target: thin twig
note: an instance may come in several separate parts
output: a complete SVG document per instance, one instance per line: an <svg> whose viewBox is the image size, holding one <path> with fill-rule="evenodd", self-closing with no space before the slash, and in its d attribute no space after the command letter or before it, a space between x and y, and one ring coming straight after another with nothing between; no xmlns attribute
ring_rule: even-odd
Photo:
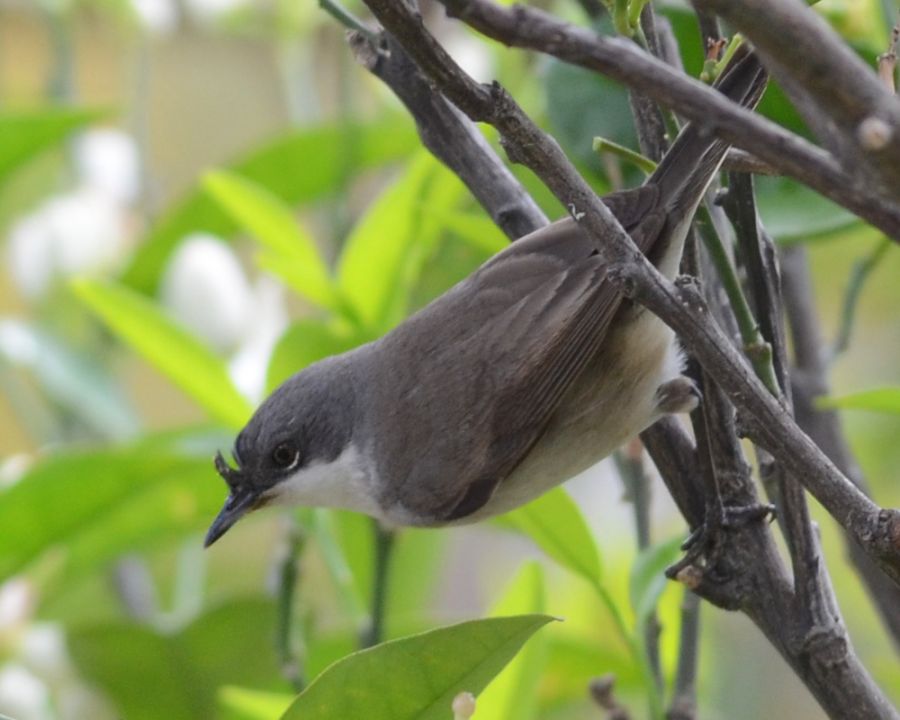
<svg viewBox="0 0 900 720"><path fill-rule="evenodd" d="M846 291L843 299L841 313L841 321L833 345L827 357L830 364L848 348L854 325L857 305L866 282L872 273L886 255L892 244L887 238L881 240L869 254L860 260L856 261L851 269Z"/></svg>
<svg viewBox="0 0 900 720"><path fill-rule="evenodd" d="M360 644L364 648L373 646L382 642L384 634L384 627L390 565L394 547L395 535L393 531L382 527L378 521L373 520L372 524L374 535L374 554L373 559L374 565L371 612L369 625L364 634Z"/></svg>
<svg viewBox="0 0 900 720"><path fill-rule="evenodd" d="M278 565L278 591L277 614L275 642L276 652L283 675L295 692L300 693L305 686L300 655L296 647L294 624L295 611L294 601L299 578L299 562L306 540L306 533L294 518L290 518L287 532L285 553Z"/></svg>
<svg viewBox="0 0 900 720"><path fill-rule="evenodd" d="M699 654L700 597L685 588L681 606L680 619L679 648L672 700L666 715L667 720L693 720L697 717L696 682Z"/></svg>
<svg viewBox="0 0 900 720"><path fill-rule="evenodd" d="M635 439L624 448L614 453L614 459L625 490L625 497L632 505L636 530L637 547L640 552L646 549L651 545L650 510L651 499L650 490L650 479L644 468L642 444ZM659 650L659 639L661 628L657 615L654 611L648 618L644 630L644 647L656 686L662 689L663 681Z"/></svg>

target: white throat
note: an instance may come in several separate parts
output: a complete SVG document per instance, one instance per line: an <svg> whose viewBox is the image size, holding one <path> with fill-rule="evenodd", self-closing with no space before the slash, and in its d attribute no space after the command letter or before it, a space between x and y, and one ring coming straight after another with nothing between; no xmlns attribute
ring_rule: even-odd
<svg viewBox="0 0 900 720"><path fill-rule="evenodd" d="M272 504L342 508L378 516L378 507L371 492L369 478L357 447L351 442L339 456L330 462L315 462L298 470L271 488L266 494Z"/></svg>

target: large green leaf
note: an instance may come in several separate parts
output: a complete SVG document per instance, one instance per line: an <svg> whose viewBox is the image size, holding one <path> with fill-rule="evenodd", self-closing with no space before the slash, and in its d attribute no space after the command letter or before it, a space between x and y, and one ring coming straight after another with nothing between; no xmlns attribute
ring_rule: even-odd
<svg viewBox="0 0 900 720"><path fill-rule="evenodd" d="M669 541L651 546L643 550L637 557L631 567L629 581L629 598L636 617L637 636L643 639L643 628L647 620L655 610L660 597L668 582L664 572L678 557L682 543L682 538L675 538Z"/></svg>
<svg viewBox="0 0 900 720"><path fill-rule="evenodd" d="M19 571L45 554L52 552L58 577L71 579L124 551L144 546L151 539L171 539L175 532L192 532L207 522L216 509L224 490L214 473L210 460L212 443L208 437L197 450L187 447L190 437L166 435L160 438L152 436L135 445L110 449L60 453L41 460L15 484L0 493L0 582Z"/></svg>
<svg viewBox="0 0 900 720"><path fill-rule="evenodd" d="M541 676L546 664L547 654L546 639L543 635L533 638L485 690L478 699L477 720L532 720L537 717L538 706L537 699ZM544 582L542 567L538 562L529 562L521 569L492 610L491 615L497 617L530 613L541 613L545 611Z"/></svg>
<svg viewBox="0 0 900 720"><path fill-rule="evenodd" d="M865 410L896 414L900 414L900 387L884 387L886 388L872 389L838 397L819 398L817 403L820 407L829 408Z"/></svg>
<svg viewBox="0 0 900 720"><path fill-rule="evenodd" d="M424 261L443 229L439 219L457 204L466 192L461 182L432 156L422 150L409 165L404 176L379 197L352 231L339 260L338 277L342 294L352 306L371 337L376 337L401 320L408 311L408 301Z"/></svg>
<svg viewBox="0 0 900 720"><path fill-rule="evenodd" d="M601 570L599 551L582 514L570 496L561 488L555 488L532 502L500 517L497 522L503 526L514 528L530 537L546 554L593 585L599 583Z"/></svg>
<svg viewBox="0 0 900 720"><path fill-rule="evenodd" d="M210 720L215 717L216 690L222 685L239 683L273 690L280 685L280 674L272 643L274 631L274 607L269 599L237 601L210 611L177 634L168 635L135 623L118 623L72 631L69 635L69 647L75 663L86 678L106 691L116 706L120 716L132 720Z"/></svg>
<svg viewBox="0 0 900 720"><path fill-rule="evenodd" d="M41 152L65 139L71 132L87 125L101 117L101 112L79 109L51 109L37 111L0 114L0 184L7 180L10 174L22 165Z"/></svg>
<svg viewBox="0 0 900 720"><path fill-rule="evenodd" d="M223 361L207 347L168 317L158 305L126 287L109 282L82 279L72 283L77 296L120 337L197 402L215 419L233 428L240 428L247 420L251 411L248 401L240 394L231 381Z"/></svg>
<svg viewBox="0 0 900 720"><path fill-rule="evenodd" d="M263 264L280 277L294 290L316 304L326 308L336 309L340 307L335 286L312 238L302 227L290 208L275 195L260 185L233 173L219 171L208 174L204 182L205 188L227 213L265 248Z"/></svg>
<svg viewBox="0 0 900 720"><path fill-rule="evenodd" d="M533 633L553 619L543 614L472 621L389 642L351 655L328 668L295 701L283 716L284 720L346 720L351 717L369 720L448 720L453 699L459 692L468 691L477 695L514 656Z"/></svg>
<svg viewBox="0 0 900 720"><path fill-rule="evenodd" d="M362 125L323 126L299 130L278 138L228 167L232 171L261 185L290 205L316 200L339 192L353 175L363 170L379 166L408 154L417 144L417 137L408 118L393 117L378 122ZM187 233L202 231L230 237L237 229L237 224L201 188L197 188L156 224L134 257L123 278L126 283L146 293L155 289L170 253Z"/></svg>

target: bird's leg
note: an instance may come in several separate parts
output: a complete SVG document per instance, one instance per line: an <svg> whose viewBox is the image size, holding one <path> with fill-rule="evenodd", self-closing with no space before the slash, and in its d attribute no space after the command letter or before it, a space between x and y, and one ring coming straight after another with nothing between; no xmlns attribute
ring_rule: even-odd
<svg viewBox="0 0 900 720"><path fill-rule="evenodd" d="M662 414L689 413L698 407L701 397L700 391L696 383L690 378L686 376L679 376L660 385L656 391L657 409Z"/></svg>

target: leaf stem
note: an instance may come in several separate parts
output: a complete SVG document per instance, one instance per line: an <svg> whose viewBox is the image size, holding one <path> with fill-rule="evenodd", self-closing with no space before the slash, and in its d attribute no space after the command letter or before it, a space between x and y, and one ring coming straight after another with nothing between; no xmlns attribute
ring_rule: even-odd
<svg viewBox="0 0 900 720"><path fill-rule="evenodd" d="M599 136L594 138L592 147L595 152L600 153L607 152L615 155L633 164L649 175L656 169L657 164L649 158L633 150L608 139Z"/></svg>
<svg viewBox="0 0 900 720"><path fill-rule="evenodd" d="M741 334L744 350L754 369L755 373L775 397L780 396L780 388L774 370L771 345L764 339L742 288L736 272L720 236L714 227L708 210L702 206L699 211L703 221L698 224L701 236L713 262L728 298Z"/></svg>

